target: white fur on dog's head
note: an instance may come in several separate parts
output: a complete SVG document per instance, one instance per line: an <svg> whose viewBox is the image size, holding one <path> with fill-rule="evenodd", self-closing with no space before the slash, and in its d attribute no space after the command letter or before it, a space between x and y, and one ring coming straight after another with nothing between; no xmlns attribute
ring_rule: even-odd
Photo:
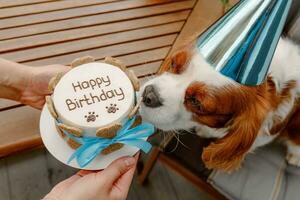
<svg viewBox="0 0 300 200"><path fill-rule="evenodd" d="M219 87L223 87L229 85L235 86L235 82L228 78L215 71L203 58L196 50L193 51L191 59L187 64L186 70L179 74L175 74L168 72L166 72L159 76L150 80L142 87L141 91L143 91L145 87L149 85L153 85L158 92L162 101L162 106L155 108L150 108L142 104L140 112L143 118L144 119L152 123L157 127L165 131L177 129L188 129L201 125L193 120L191 112L187 111L184 105L185 93L189 85L194 82L203 82L210 86Z"/></svg>

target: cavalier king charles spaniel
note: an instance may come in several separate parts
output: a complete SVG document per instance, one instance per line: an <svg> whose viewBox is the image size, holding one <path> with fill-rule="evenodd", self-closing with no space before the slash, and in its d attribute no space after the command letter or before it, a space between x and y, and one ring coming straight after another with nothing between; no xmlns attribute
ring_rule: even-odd
<svg viewBox="0 0 300 200"><path fill-rule="evenodd" d="M181 48L166 60L167 71L144 84L141 91L143 101L140 112L143 118L163 130L185 129L196 128L196 133L202 137L218 138L203 150L202 159L208 168L218 169L229 171L239 168L246 154L252 151L257 147L264 145L279 137L283 138L287 146L287 161L291 164L300 166L300 95L300 48L287 39L280 39L265 82L258 86L248 86L242 85L223 75L207 63L197 50L194 42Z"/></svg>

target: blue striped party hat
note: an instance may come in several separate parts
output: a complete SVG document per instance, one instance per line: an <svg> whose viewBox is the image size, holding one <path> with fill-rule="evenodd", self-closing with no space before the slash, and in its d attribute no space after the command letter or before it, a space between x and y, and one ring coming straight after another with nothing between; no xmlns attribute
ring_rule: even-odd
<svg viewBox="0 0 300 200"><path fill-rule="evenodd" d="M221 18L199 37L197 42L197 46L200 52L203 56L217 71L241 84L252 86L261 84L265 79L273 56L284 26L292 0L241 0L238 4L233 7L228 13Z"/></svg>

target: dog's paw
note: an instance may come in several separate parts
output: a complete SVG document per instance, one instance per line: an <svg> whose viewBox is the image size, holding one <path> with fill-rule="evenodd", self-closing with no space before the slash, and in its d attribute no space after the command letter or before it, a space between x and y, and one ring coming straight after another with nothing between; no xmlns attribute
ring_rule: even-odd
<svg viewBox="0 0 300 200"><path fill-rule="evenodd" d="M288 153L286 157L287 162L292 165L300 167L300 156L298 155L293 154L289 153Z"/></svg>
<svg viewBox="0 0 300 200"><path fill-rule="evenodd" d="M212 138L211 134L209 134L209 131L207 131L200 127L198 127L195 129L195 133L199 136L203 138Z"/></svg>
<svg viewBox="0 0 300 200"><path fill-rule="evenodd" d="M226 130L224 129L216 129L210 128L203 126L199 127L196 127L195 129L195 133L199 136L203 138L221 138L225 136Z"/></svg>

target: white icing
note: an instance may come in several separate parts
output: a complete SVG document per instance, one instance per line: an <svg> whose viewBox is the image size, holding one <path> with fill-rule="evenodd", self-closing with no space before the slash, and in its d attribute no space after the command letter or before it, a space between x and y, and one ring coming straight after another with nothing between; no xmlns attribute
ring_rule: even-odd
<svg viewBox="0 0 300 200"><path fill-rule="evenodd" d="M85 135L91 136L95 136L96 129L112 123L119 122L126 117L134 105L135 93L130 80L124 72L116 67L108 64L95 62L82 65L73 69L63 76L55 88L53 95L53 102L60 120L65 124L83 129ZM114 112L108 112L108 110L116 111Z"/></svg>

